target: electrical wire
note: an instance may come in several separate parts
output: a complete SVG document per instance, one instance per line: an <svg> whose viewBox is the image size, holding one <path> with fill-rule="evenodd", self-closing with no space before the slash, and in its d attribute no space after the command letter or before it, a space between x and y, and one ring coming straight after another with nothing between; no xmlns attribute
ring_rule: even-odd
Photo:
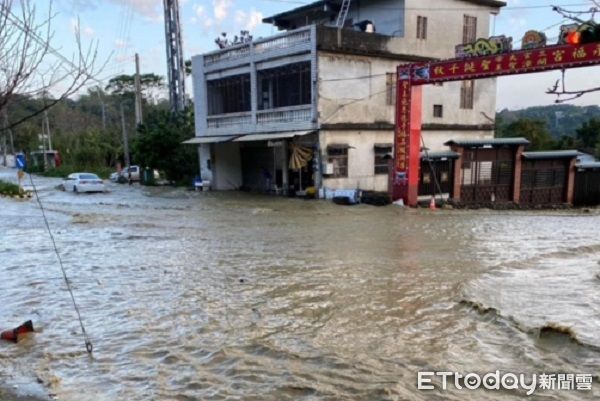
<svg viewBox="0 0 600 401"><path fill-rule="evenodd" d="M62 272L64 280L71 298L72 302L80 324L85 345L86 351L91 355L93 351L93 345L86 332L79 308L76 302L72 288L64 267L64 265L57 246L46 215L45 210L41 201L36 187L33 180L32 174L29 174L30 181L39 206L50 238Z"/></svg>
<svg viewBox="0 0 600 401"><path fill-rule="evenodd" d="M378 7L378 9L385 10L393 10L436 11L481 11L482 8L470 7L398 7ZM587 3L577 3L559 4L543 5L521 6L515 6L499 7L500 10L519 10L530 9L551 8L556 6L563 7L588 6L589 2ZM289 0L259 0L261 1L265 1L277 3L292 4L298 4L302 6L307 6L312 4L315 2L304 2Z"/></svg>

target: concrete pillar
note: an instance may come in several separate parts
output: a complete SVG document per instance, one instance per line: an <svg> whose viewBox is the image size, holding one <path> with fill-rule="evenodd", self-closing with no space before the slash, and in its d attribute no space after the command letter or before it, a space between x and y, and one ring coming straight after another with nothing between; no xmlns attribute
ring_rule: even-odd
<svg viewBox="0 0 600 401"><path fill-rule="evenodd" d="M423 97L423 86L412 86L411 91L410 116L409 160L408 161L408 191L407 202L409 206L417 206L418 200L418 190L420 174L420 161L421 137Z"/></svg>
<svg viewBox="0 0 600 401"><path fill-rule="evenodd" d="M282 146L280 147L282 154L281 158L282 162L281 169L282 167L282 186L283 190L282 193L287 196L289 192L289 178L288 173L289 169L288 150L288 140L283 138L282 142Z"/></svg>
<svg viewBox="0 0 600 401"><path fill-rule="evenodd" d="M566 202L571 205L573 204L574 196L575 185L576 167L576 158L572 158L569 163L567 179L567 185Z"/></svg>
<svg viewBox="0 0 600 401"><path fill-rule="evenodd" d="M462 147L458 147L452 146L452 151L457 152L459 156L454 162L453 184L453 188L451 196L453 200L459 202L461 199L461 176L464 150Z"/></svg>
<svg viewBox="0 0 600 401"><path fill-rule="evenodd" d="M524 145L519 145L515 151L514 171L513 182L513 202L519 205L520 201L521 180L522 170L522 154L524 150Z"/></svg>

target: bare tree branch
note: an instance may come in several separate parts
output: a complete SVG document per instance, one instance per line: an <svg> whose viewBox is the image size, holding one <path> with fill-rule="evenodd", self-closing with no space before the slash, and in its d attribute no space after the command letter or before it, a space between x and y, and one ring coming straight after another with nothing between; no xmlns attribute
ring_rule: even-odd
<svg viewBox="0 0 600 401"><path fill-rule="evenodd" d="M580 90L566 90L566 75L565 70L563 70L561 79L557 80L553 86L546 91L547 94L551 94L557 96L555 103L563 103L580 98L581 97L588 93L600 91L600 87L596 87Z"/></svg>
<svg viewBox="0 0 600 401"><path fill-rule="evenodd" d="M91 81L96 81L95 76L100 73L108 61L97 67L97 54L98 42L93 42L85 48L81 40L79 22L75 28L75 37L76 53L69 59L53 48L51 42L53 38L52 24L54 16L51 2L46 15L40 17L32 0L18 0L18 7L12 2L15 0L0 0L0 71L0 111L6 108L11 99L16 96L41 97L46 100L41 108L10 124L3 129L10 129L42 113L63 100L76 93Z"/></svg>

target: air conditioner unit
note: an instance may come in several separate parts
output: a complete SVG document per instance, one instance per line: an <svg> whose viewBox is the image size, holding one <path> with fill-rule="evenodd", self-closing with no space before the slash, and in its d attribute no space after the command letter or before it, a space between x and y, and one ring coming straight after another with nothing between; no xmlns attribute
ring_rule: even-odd
<svg viewBox="0 0 600 401"><path fill-rule="evenodd" d="M333 175L334 173L334 168L333 163L325 163L323 166L323 174L326 175Z"/></svg>

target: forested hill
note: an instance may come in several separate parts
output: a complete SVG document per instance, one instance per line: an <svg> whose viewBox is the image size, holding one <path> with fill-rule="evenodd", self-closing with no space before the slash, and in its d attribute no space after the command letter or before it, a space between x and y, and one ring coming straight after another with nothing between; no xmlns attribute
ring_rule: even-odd
<svg viewBox="0 0 600 401"><path fill-rule="evenodd" d="M505 126L519 119L538 120L544 121L552 136L557 139L563 136L575 136L576 129L580 128L584 122L586 122L592 118L600 119L600 106L578 106L562 104L562 105L541 106L531 107L520 110L509 110L505 109L497 113L498 125Z"/></svg>

